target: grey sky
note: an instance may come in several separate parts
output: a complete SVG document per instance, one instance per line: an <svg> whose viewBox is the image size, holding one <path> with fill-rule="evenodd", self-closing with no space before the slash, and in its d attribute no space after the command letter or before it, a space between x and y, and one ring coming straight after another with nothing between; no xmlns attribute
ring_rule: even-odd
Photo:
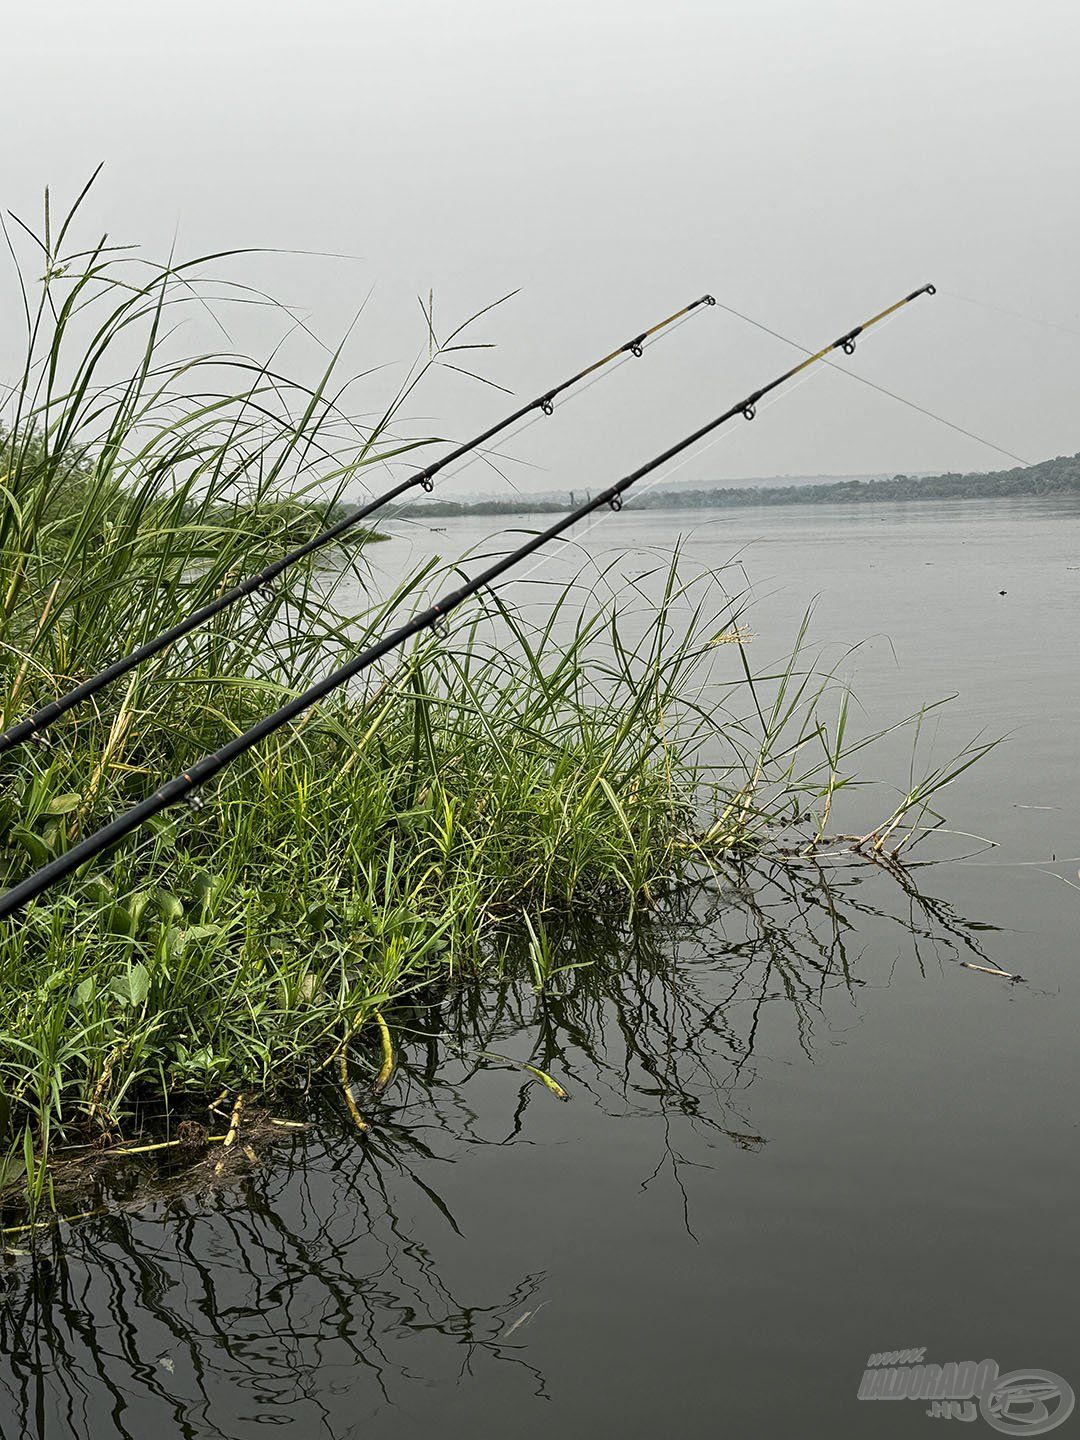
<svg viewBox="0 0 1080 1440"><path fill-rule="evenodd" d="M185 252L249 243L350 253L357 261L264 256L242 273L310 311L321 333L335 339L372 285L376 291L348 354L351 366L408 361L422 342L416 294L434 286L438 316L457 317L518 286L522 293L482 329L500 347L486 359L487 374L526 396L704 290L806 343L820 343L925 281L1080 331L1076 86L1080 63L1080 9L1073 0L764 0L735 4L704 0L586 0L347 3L343 0L187 0L183 6L107 0L12 6L5 20L3 204L31 214L46 180L58 197L73 191L100 159L108 163L89 212L94 224L163 254L177 229ZM978 309L944 293L913 308L857 352L859 371L1032 460L1079 449L1080 337ZM515 469L516 484L546 489L611 478L782 368L793 352L713 310L514 446L537 469ZM680 473L687 478L781 473L997 468L1010 462L839 376L822 375ZM444 434L463 434L506 404L494 393L447 374L412 407ZM353 399L360 406L385 394L386 377ZM5 279L1 314L11 317L13 292Z"/></svg>

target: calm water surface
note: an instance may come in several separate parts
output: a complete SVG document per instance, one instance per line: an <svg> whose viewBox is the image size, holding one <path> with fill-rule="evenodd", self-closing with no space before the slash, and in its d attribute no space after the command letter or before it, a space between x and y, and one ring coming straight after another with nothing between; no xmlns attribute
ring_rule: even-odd
<svg viewBox="0 0 1080 1440"><path fill-rule="evenodd" d="M630 1436L893 1437L936 1433L923 1405L859 1403L855 1393L869 1352L923 1346L933 1361L996 1358L1003 1371L1029 1366L1060 1372L1080 1390L1076 1281L1078 1254L1077 947L1080 774L1077 758L1080 505L1029 501L613 515L583 543L589 559L631 576L648 570L683 536L689 559L717 565L737 553L753 592L751 656L760 668L785 651L807 602L818 595L814 631L856 689L867 731L954 690L960 695L922 735L925 756L944 758L977 733L1009 737L949 794L949 830L934 853L958 858L916 870L908 887L863 865L715 888L631 939L586 933L573 954L594 959L540 997L529 988L457 990L415 1016L416 1033L371 1143L362 1148L335 1116L270 1150L245 1178L69 1227L36 1258L10 1261L0 1289L0 1436L257 1437L268 1425L294 1436ZM451 558L482 543L493 523L449 520L441 533L402 525L374 562L386 578L432 552ZM460 1059L444 1034L552 1069L573 1093L564 1105L519 1070ZM861 767L904 783L912 739L893 735ZM848 819L871 824L889 799L857 793ZM964 967L963 959L1024 975L1017 986ZM566 572L569 553L532 581ZM1076 1414L1056 1434L1080 1433Z"/></svg>

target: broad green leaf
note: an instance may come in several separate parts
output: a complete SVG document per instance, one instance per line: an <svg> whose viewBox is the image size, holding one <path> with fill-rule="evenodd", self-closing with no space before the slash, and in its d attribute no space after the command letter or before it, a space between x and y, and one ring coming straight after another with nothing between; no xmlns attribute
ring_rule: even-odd
<svg viewBox="0 0 1080 1440"><path fill-rule="evenodd" d="M79 807L82 802L82 797L75 793L66 793L57 796L50 800L46 807L46 813L53 815L62 815L71 813Z"/></svg>

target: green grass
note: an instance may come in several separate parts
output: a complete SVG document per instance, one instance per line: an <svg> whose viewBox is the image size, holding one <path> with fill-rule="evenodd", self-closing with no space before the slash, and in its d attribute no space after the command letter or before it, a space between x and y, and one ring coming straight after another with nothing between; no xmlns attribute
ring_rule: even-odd
<svg viewBox="0 0 1080 1440"><path fill-rule="evenodd" d="M33 1207L51 1199L50 1163L59 1146L158 1133L219 1095L268 1096L318 1075L375 1075L381 1010L437 978L500 965L524 941L530 975L541 988L558 969L544 926L554 917L610 917L612 925L660 904L685 877L756 851L795 824L814 841L842 784L843 722L821 719L832 683L803 662L804 630L778 673L753 678L743 645L716 646L741 619L716 575L684 580L675 556L643 608L643 580L605 601L576 584L551 593L540 625L490 595L460 617L452 634L422 637L361 690L338 695L225 773L202 813L167 816L0 930L0 1190ZM345 414L336 356L310 385L236 354L180 352L178 322L227 298L208 261L153 267L129 252L72 241L72 216L26 243L26 368L4 411L0 455L0 665L5 725L58 694L245 575L333 507L359 471L422 443L395 433L402 404L458 338L425 337L428 355L364 425ZM237 605L55 726L50 747L27 746L0 760L0 879L17 880L249 724L408 609L434 577L418 571L387 596L370 594L363 544L288 571L272 595ZM360 615L344 603L344 580L366 596Z"/></svg>

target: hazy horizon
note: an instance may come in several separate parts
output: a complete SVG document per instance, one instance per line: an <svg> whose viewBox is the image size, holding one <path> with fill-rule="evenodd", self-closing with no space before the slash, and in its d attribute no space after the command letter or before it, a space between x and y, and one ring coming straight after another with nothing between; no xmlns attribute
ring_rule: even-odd
<svg viewBox="0 0 1080 1440"><path fill-rule="evenodd" d="M328 344L366 307L346 350L346 370L384 367L349 393L357 411L375 411L425 343L418 297L434 290L436 323L448 324L515 288L519 293L476 328L485 376L527 399L704 290L802 343L816 346L928 280L940 288L863 343L846 366L1031 462L1080 449L1072 414L1080 355L1080 283L1073 256L1080 202L1073 179L1074 88L1080 14L1055 0L1024 9L996 0L952 5L777 1L747 9L686 0L660 8L637 1L529 9L471 0L452 8L406 2L390 10L316 3L144 8L119 0L57 4L8 17L10 64L1 101L9 137L3 206L32 219L48 182L57 209L104 160L80 233L141 243L156 258L252 244L357 257L265 253L220 267L297 305ZM714 308L510 445L505 480L474 465L460 485L542 491L578 487L621 474L792 363L791 348ZM663 483L782 475L908 473L1007 468L1016 462L838 374L825 371L676 472L664 471ZM447 370L410 402L410 429L461 438L509 408L507 397ZM19 299L10 268L0 289L0 376L10 380L18 350ZM238 343L264 350L273 337L258 317L232 313ZM321 352L295 341L293 365L315 371Z"/></svg>

